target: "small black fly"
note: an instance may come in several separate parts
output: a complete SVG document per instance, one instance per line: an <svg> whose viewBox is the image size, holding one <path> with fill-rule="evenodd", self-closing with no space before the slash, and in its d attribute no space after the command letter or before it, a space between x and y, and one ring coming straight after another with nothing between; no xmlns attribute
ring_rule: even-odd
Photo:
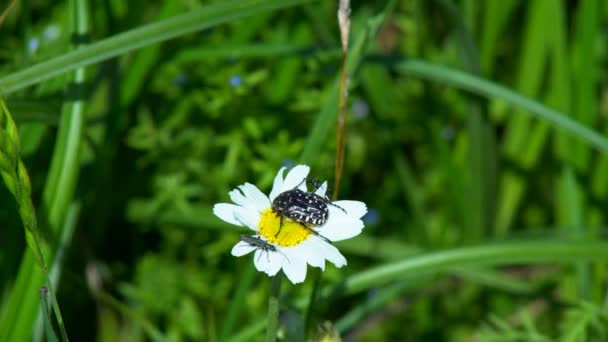
<svg viewBox="0 0 608 342"><path fill-rule="evenodd" d="M277 252L281 254L289 261L287 257L273 245L263 240L257 235L251 235L241 234L240 237L242 241L246 243L250 246L261 250L266 253L268 262L269 262L268 252ZM261 258L261 253L260 256Z"/></svg>

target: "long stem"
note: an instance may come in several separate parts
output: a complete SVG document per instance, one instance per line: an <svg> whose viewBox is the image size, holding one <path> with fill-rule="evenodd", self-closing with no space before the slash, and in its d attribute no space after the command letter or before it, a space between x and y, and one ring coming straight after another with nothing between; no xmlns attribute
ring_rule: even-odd
<svg viewBox="0 0 608 342"><path fill-rule="evenodd" d="M350 24L349 16L350 8L349 0L339 0L338 20L341 33L342 58L341 69L341 73L339 87L339 95L336 138L336 159L334 191L334 200L338 197L340 187L340 183L343 170L346 139L346 104L348 93L347 59L348 49L348 44Z"/></svg>
<svg viewBox="0 0 608 342"><path fill-rule="evenodd" d="M41 304L43 312L43 316L46 334L46 340L50 342L56 342L57 339L53 330L49 315L49 310L48 306L47 301L48 288L42 287L40 290L40 294Z"/></svg>
<svg viewBox="0 0 608 342"><path fill-rule="evenodd" d="M282 278L281 274L277 274L276 276L272 277L271 288L268 305L267 325L266 342L272 342L276 341L277 331L278 327L279 305L280 288L281 284Z"/></svg>
<svg viewBox="0 0 608 342"><path fill-rule="evenodd" d="M313 325L313 321L314 313L316 309L316 301L317 299L321 281L321 271L315 268L312 273L313 281L313 286L312 291L310 295L306 313L305 320L305 327L304 325L306 337L310 334Z"/></svg>

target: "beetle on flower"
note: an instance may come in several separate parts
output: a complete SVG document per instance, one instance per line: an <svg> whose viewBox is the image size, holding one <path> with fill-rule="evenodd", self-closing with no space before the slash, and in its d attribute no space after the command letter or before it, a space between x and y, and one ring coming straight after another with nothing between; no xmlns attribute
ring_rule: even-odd
<svg viewBox="0 0 608 342"><path fill-rule="evenodd" d="M234 204L220 203L214 206L214 214L226 222L240 226L245 226L254 231L259 239L273 246L275 249L262 249L255 245L241 240L232 248L232 256L241 256L254 252L254 264L257 270L272 276L276 275L281 269L293 284L305 281L308 265L325 269L325 259L339 268L347 264L346 258L330 242L345 240L357 236L365 226L361 219L367 211L366 205L361 201L342 200L328 203L329 212L323 225L312 225L284 218L272 208L272 203L281 194L296 188L304 192L308 191L305 180L311 169L305 165L297 165L290 170L284 178L285 167L281 168L276 175L270 195L266 196L255 186L249 183L245 183L229 193L230 197ZM327 182L325 182L313 192L324 199L327 189ZM261 253L266 253L266 257L260 257Z"/></svg>

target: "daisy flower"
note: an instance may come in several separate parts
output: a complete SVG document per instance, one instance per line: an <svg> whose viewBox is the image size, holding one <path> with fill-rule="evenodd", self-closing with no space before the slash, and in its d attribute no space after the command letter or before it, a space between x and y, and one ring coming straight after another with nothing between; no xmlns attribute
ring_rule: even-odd
<svg viewBox="0 0 608 342"><path fill-rule="evenodd" d="M330 242L345 240L360 234L364 226L361 219L368 210L364 202L347 200L335 201L327 204L329 212L327 219L322 225L306 225L281 216L271 208L275 198L282 193L297 188L305 192L309 191L305 181L310 171L307 165L297 165L290 170L284 178L285 167L281 168L276 175L269 197L252 184L246 183L231 191L229 195L234 204L220 203L215 205L213 210L215 215L229 223L250 228L255 234L251 236L245 236L232 248L232 255L239 257L254 252L254 264L257 270L274 277L281 269L293 284L305 281L308 265L324 269L326 260L332 263L339 268L347 264L345 257ZM325 198L328 182L324 182L314 193Z"/></svg>

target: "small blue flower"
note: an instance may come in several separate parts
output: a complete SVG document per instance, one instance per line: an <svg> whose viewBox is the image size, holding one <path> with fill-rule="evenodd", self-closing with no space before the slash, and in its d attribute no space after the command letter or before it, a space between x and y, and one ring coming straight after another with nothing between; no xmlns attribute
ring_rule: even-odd
<svg viewBox="0 0 608 342"><path fill-rule="evenodd" d="M362 119L367 117L369 113L369 104L364 100L358 99L353 102L353 103L351 107L351 111L352 111L354 117L358 119Z"/></svg>
<svg viewBox="0 0 608 342"><path fill-rule="evenodd" d="M28 42L28 51L32 54L34 54L38 49L40 44L38 39L36 38L31 38Z"/></svg>
<svg viewBox="0 0 608 342"><path fill-rule="evenodd" d="M230 78L230 85L235 88L241 86L243 82L243 80L241 76L239 75L232 75Z"/></svg>
<svg viewBox="0 0 608 342"><path fill-rule="evenodd" d="M59 26L52 24L48 26L47 26L43 33L43 36L46 41L50 41L55 40L60 37L60 30Z"/></svg>
<svg viewBox="0 0 608 342"><path fill-rule="evenodd" d="M362 219L365 224L371 226L376 225L379 223L380 219L380 215L378 211L372 208L369 208L368 211Z"/></svg>
<svg viewBox="0 0 608 342"><path fill-rule="evenodd" d="M182 72L176 76L174 80L174 84L179 87L182 87L186 85L188 81L188 75Z"/></svg>

